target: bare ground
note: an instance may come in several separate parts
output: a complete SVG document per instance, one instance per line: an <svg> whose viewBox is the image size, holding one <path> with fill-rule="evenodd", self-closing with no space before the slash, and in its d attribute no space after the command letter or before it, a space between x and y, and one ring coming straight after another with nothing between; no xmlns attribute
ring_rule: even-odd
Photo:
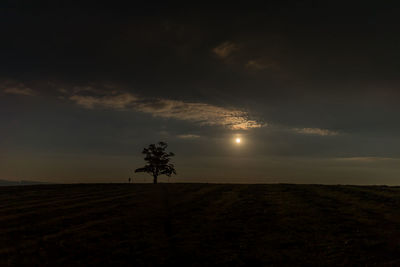
<svg viewBox="0 0 400 267"><path fill-rule="evenodd" d="M400 266L400 188L381 186L338 186L278 184L270 185L161 184L84 184L80 185L45 185L0 187L0 265L80 266L97 265L182 265L187 266L222 265L334 266L343 265Z"/></svg>

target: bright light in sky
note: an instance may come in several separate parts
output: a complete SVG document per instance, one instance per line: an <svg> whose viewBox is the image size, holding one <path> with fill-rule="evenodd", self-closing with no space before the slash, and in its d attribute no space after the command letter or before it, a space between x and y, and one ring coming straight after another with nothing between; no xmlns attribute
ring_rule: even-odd
<svg viewBox="0 0 400 267"><path fill-rule="evenodd" d="M235 142L238 144L240 144L241 143L241 139L240 138L236 138Z"/></svg>

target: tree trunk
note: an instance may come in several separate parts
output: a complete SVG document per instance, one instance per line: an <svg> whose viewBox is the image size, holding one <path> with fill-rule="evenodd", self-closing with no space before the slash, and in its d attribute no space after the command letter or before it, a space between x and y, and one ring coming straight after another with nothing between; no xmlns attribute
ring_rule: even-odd
<svg viewBox="0 0 400 267"><path fill-rule="evenodd" d="M156 184L157 184L157 175L153 175L154 178L153 183Z"/></svg>

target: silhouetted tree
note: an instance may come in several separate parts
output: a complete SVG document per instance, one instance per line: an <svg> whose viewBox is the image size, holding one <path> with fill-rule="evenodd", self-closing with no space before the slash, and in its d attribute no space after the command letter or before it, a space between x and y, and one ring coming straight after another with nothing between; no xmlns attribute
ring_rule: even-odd
<svg viewBox="0 0 400 267"><path fill-rule="evenodd" d="M142 152L145 156L144 160L147 162L145 166L141 168L136 169L135 172L146 172L153 176L154 180L153 180L155 185L157 182L157 177L164 174L169 177L173 174L176 174L176 170L174 168L174 164L170 163L170 159L175 155L171 152L168 153L165 151L168 146L166 142L159 142L157 145L153 144L149 144L148 148L144 148Z"/></svg>

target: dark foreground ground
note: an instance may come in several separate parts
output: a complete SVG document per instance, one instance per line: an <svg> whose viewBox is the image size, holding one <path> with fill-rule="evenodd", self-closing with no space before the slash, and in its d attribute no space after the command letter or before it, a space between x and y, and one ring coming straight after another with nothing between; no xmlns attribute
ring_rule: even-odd
<svg viewBox="0 0 400 267"><path fill-rule="evenodd" d="M165 265L170 264L190 266L215 265L320 265L385 265L400 266L400 188L390 187L299 185L218 185L196 184L98 184L94 185L43 185L0 188L0 265L45 265L58 266L63 265L76 266L99 265Z"/></svg>

